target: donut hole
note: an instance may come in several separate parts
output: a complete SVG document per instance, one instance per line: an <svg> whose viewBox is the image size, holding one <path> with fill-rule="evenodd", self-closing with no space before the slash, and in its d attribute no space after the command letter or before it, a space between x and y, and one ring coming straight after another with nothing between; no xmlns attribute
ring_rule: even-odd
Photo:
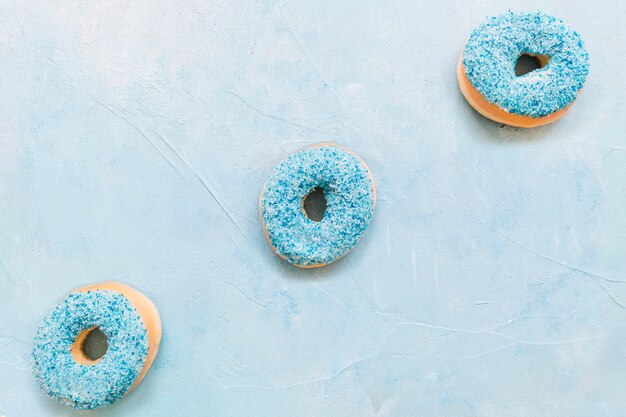
<svg viewBox="0 0 626 417"><path fill-rule="evenodd" d="M527 53L522 53L518 59L515 65L515 75L518 77L525 75L534 71L538 69L544 68L549 62L550 58L546 55L533 54Z"/></svg>
<svg viewBox="0 0 626 417"><path fill-rule="evenodd" d="M88 366L94 365L99 362L106 353L108 349L108 337L97 325L81 332L76 339L71 350L75 361L80 364Z"/></svg>
<svg viewBox="0 0 626 417"><path fill-rule="evenodd" d="M106 335L97 327L88 333L82 345L82 349L85 354L89 359L93 360L97 360L103 357L108 349L108 339Z"/></svg>
<svg viewBox="0 0 626 417"><path fill-rule="evenodd" d="M316 187L306 195L303 199L302 205L303 211L307 218L315 222L320 222L323 218L327 207L327 203L323 187Z"/></svg>

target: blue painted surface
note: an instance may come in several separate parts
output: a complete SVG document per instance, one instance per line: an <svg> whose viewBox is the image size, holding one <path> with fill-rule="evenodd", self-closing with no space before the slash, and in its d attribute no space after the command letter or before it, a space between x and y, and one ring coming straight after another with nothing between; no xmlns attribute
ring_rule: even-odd
<svg viewBox="0 0 626 417"><path fill-rule="evenodd" d="M625 3L617 0L500 2L493 0L464 2L284 1L138 2L66 2L64 7L32 2L6 2L0 9L0 376L0 416L71 416L81 414L54 403L40 390L29 366L33 335L42 318L67 291L82 284L114 279L134 285L158 304L165 332L158 358L140 386L122 401L89 416L335 416L624 416L623 382L626 376L626 136ZM560 17L582 34L590 54L591 70L581 96L565 117L553 125L526 131L496 125L472 111L458 91L454 69L469 33L486 17L510 9L541 10ZM260 227L257 197L270 171L289 154L319 141L343 144L367 161L378 186L378 207L365 237L350 255L321 270L299 270L280 260L268 247Z"/></svg>

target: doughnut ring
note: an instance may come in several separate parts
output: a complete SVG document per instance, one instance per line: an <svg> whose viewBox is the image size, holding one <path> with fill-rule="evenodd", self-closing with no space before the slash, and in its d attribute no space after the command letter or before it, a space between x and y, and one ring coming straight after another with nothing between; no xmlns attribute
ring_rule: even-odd
<svg viewBox="0 0 626 417"><path fill-rule="evenodd" d="M319 144L291 155L274 169L264 185L260 198L260 216L267 241L277 254L291 264L303 268L319 267L330 263L344 256L353 249L367 228L374 210L376 198L374 181L366 164L357 156L349 150L334 144ZM318 222L309 218L304 208L304 200L314 190L322 187L327 203L323 218Z"/></svg>
<svg viewBox="0 0 626 417"><path fill-rule="evenodd" d="M472 32L458 62L457 76L461 92L472 107L489 119L512 126L529 128L554 122L564 115L576 98L586 79L589 68L589 56L578 33L566 26L562 20L540 12L528 13L507 12L501 15L488 18ZM528 55L536 59L539 68L522 76L515 76L515 65L521 55Z"/></svg>
<svg viewBox="0 0 626 417"><path fill-rule="evenodd" d="M76 409L93 409L114 403L136 387L145 375L157 354L161 338L161 321L156 307L145 295L130 287L117 282L104 282L97 284L78 288L61 300L44 319L35 336L33 352L33 370L40 385L55 401ZM106 354L98 359L91 359L82 348L88 335L97 327L107 338Z"/></svg>

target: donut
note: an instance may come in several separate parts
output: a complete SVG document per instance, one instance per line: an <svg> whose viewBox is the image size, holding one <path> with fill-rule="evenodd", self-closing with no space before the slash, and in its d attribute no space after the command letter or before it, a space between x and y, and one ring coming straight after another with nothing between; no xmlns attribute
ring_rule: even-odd
<svg viewBox="0 0 626 417"><path fill-rule="evenodd" d="M56 401L75 409L92 409L112 404L134 389L146 374L157 354L162 332L159 314L153 302L137 290L121 283L109 281L76 289L59 302L45 318L35 334L33 352L33 369L39 385ZM107 338L107 350L101 358L93 359L85 352L83 344L90 333L98 328Z"/></svg>
<svg viewBox="0 0 626 417"><path fill-rule="evenodd" d="M367 228L375 208L376 194L373 178L366 164L357 156L349 150L334 144L319 144L291 155L274 169L264 185L260 198L260 211L262 224L268 243L279 256L291 264L303 268L312 268L326 265L344 256L353 249ZM304 208L304 200L313 190L322 188L326 199L326 209L320 222L309 218Z"/></svg>
<svg viewBox="0 0 626 417"><path fill-rule="evenodd" d="M460 57L457 68L457 77L461 92L472 107L484 116L494 121L516 127L530 128L554 122L564 115L576 98L586 79L589 68L589 57L580 36L561 20L541 12L518 13L510 12L488 18L472 32ZM521 55L529 55L536 60L539 68L521 76L515 75L515 66Z"/></svg>

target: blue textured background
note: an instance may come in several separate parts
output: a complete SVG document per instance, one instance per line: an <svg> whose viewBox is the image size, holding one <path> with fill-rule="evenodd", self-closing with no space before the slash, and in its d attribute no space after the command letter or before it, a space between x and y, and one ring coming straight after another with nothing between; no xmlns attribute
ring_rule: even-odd
<svg viewBox="0 0 626 417"><path fill-rule="evenodd" d="M43 2L3 0L0 9L0 416L227 416L231 417L478 416L624 416L626 367L626 35L626 1L359 1L66 1L62 7ZM148 376L134 393L108 409L80 414L56 405L40 391L29 368L32 336L47 311L74 286L109 279L123 280L145 292L160 308L164 325L162 349ZM458 92L454 70L466 37L485 16L509 9L542 9L561 17L582 34L591 55L591 74L579 100L561 122L525 132L491 123L472 111ZM259 226L257 197L270 170L291 152L320 141L336 142L354 150L370 165L379 189L378 207L365 238L350 255L329 267L305 271L292 268L270 251Z"/></svg>

